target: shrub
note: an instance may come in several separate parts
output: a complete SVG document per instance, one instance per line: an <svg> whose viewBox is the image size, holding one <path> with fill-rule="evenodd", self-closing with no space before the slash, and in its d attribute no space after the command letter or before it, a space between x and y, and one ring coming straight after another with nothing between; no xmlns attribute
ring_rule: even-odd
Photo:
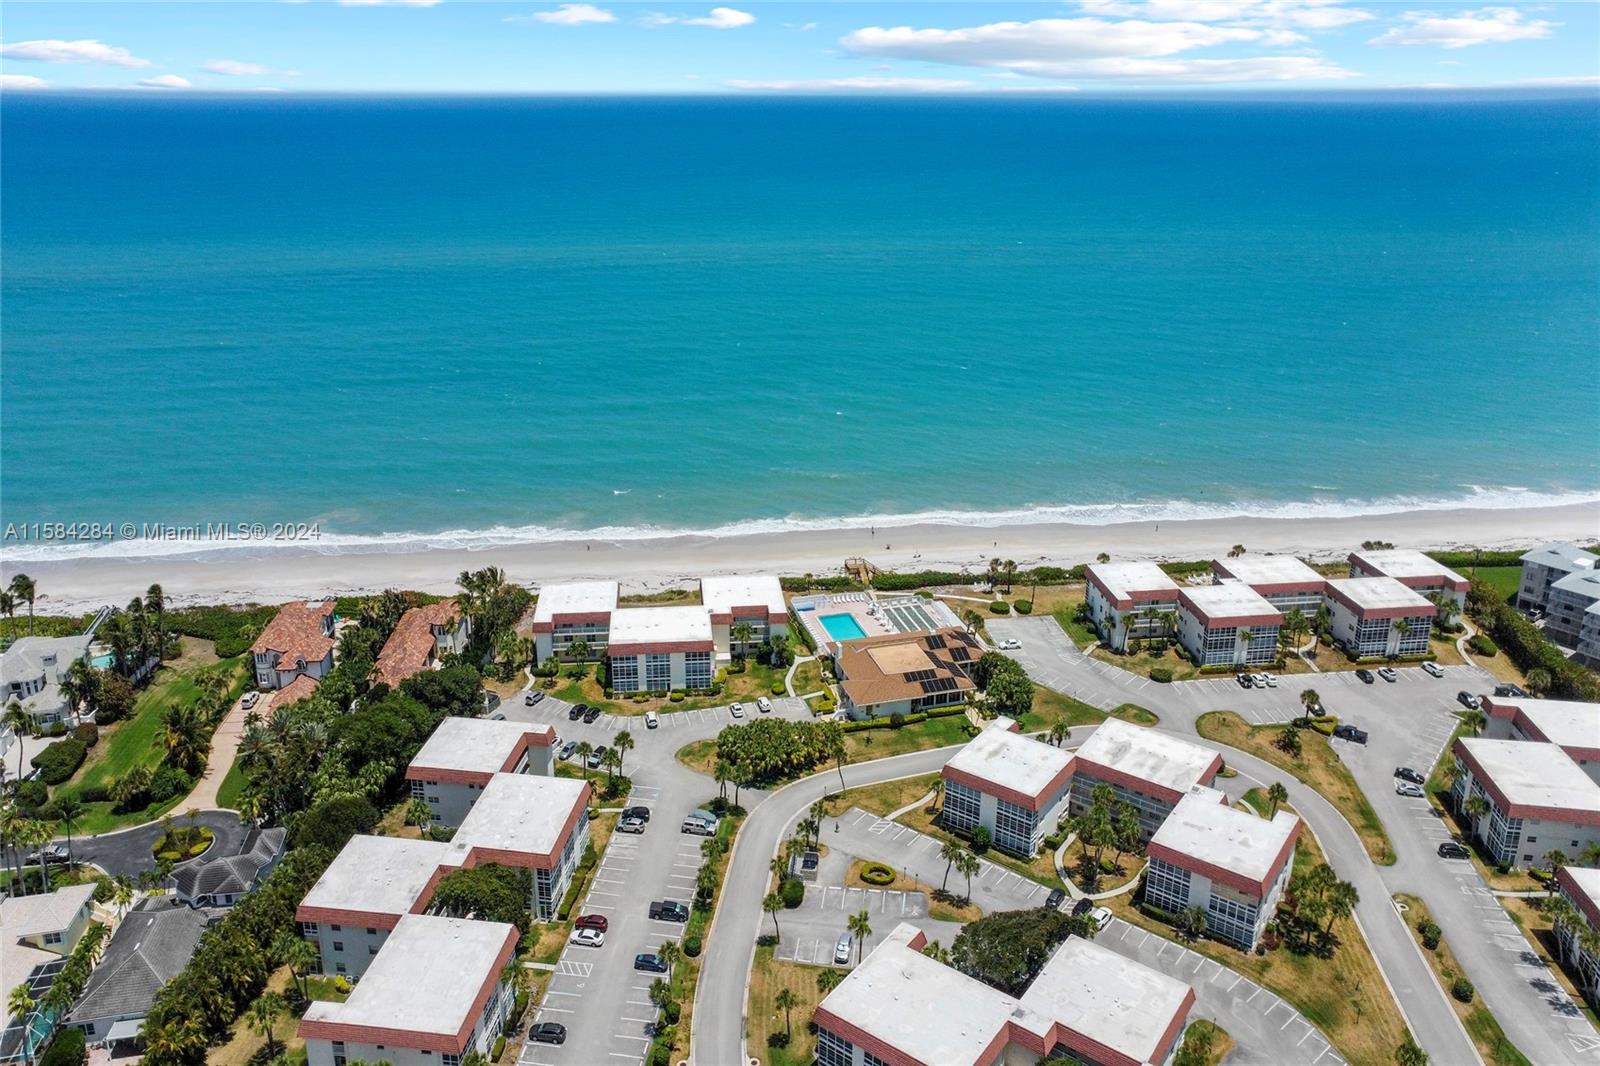
<svg viewBox="0 0 1600 1066"><path fill-rule="evenodd" d="M1173 670L1169 667L1160 666L1151 668L1150 675L1151 680L1160 683L1171 683L1173 679Z"/></svg>
<svg viewBox="0 0 1600 1066"><path fill-rule="evenodd" d="M877 862L867 862L859 873L860 880L868 884L883 886L892 883L896 877L896 871L885 864Z"/></svg>
<svg viewBox="0 0 1600 1066"><path fill-rule="evenodd" d="M79 799L86 803L105 802L111 800L109 789L106 785L90 785L80 789L78 793Z"/></svg>
<svg viewBox="0 0 1600 1066"><path fill-rule="evenodd" d="M781 884L779 892L785 909L797 909L803 901L805 889L804 882L797 878L786 878Z"/></svg>
<svg viewBox="0 0 1600 1066"><path fill-rule="evenodd" d="M65 737L68 731L66 723L58 721L50 724L41 731L41 735L45 737Z"/></svg>
<svg viewBox="0 0 1600 1066"><path fill-rule="evenodd" d="M57 785L69 780L86 758L87 746L77 739L65 739L50 745L31 758L31 764L39 770L39 778L47 785Z"/></svg>
<svg viewBox="0 0 1600 1066"><path fill-rule="evenodd" d="M692 933L685 937L683 943L683 952L687 957L694 958L700 955L702 948L702 939L700 933Z"/></svg>
<svg viewBox="0 0 1600 1066"><path fill-rule="evenodd" d="M1469 1003L1473 1000L1475 992L1474 984L1464 977L1459 977L1452 983L1451 990L1452 994L1455 998L1464 1003Z"/></svg>
<svg viewBox="0 0 1600 1066"><path fill-rule="evenodd" d="M83 743L87 749L92 749L98 741L99 731L98 727L92 723L84 723L74 728L72 732L73 739Z"/></svg>
<svg viewBox="0 0 1600 1066"><path fill-rule="evenodd" d="M1485 634L1479 633L1470 638L1467 642L1469 648L1475 653L1487 657L1494 657L1499 649L1492 639Z"/></svg>
<svg viewBox="0 0 1600 1066"><path fill-rule="evenodd" d="M502 1057L506 1043L506 1037L502 1035L496 1038L492 1047L490 1059L493 1061L497 1061Z"/></svg>
<svg viewBox="0 0 1600 1066"><path fill-rule="evenodd" d="M787 690L785 684L781 681L774 681L769 690L771 695L776 696L784 696Z"/></svg>
<svg viewBox="0 0 1600 1066"><path fill-rule="evenodd" d="M1024 615L1030 615L1033 608L1033 604L1031 600L1019 600L1012 604L1017 614Z"/></svg>
<svg viewBox="0 0 1600 1066"><path fill-rule="evenodd" d="M1331 736L1337 724L1337 718L1325 717L1316 719L1311 721L1311 727L1317 732L1325 736Z"/></svg>
<svg viewBox="0 0 1600 1066"><path fill-rule="evenodd" d="M784 1048L788 1047L791 1041L791 1034L787 1032L780 1032L776 1031L769 1034L767 1038L767 1044L769 1048Z"/></svg>
<svg viewBox="0 0 1600 1066"><path fill-rule="evenodd" d="M1430 921L1425 920L1418 924L1418 932L1425 948L1431 951L1437 949L1441 941L1442 933L1439 927Z"/></svg>
<svg viewBox="0 0 1600 1066"><path fill-rule="evenodd" d="M686 697L686 693L682 690L673 690L669 696L669 700L674 703L679 703L684 701Z"/></svg>
<svg viewBox="0 0 1600 1066"><path fill-rule="evenodd" d="M86 1040L82 1031L74 1028L64 1028L58 1032L46 1051L38 1061L39 1066L81 1066L87 1061Z"/></svg>
<svg viewBox="0 0 1600 1066"><path fill-rule="evenodd" d="M44 782L36 778L31 781L25 781L17 786L17 806L26 811L38 807L43 807L50 796L50 790L46 788Z"/></svg>
<svg viewBox="0 0 1600 1066"><path fill-rule="evenodd" d="M830 690L825 689L822 694L816 701L813 707L814 711L819 714L833 712L837 707L837 701Z"/></svg>
<svg viewBox="0 0 1600 1066"><path fill-rule="evenodd" d="M160 803L187 794L192 787L193 782L189 775L179 768L169 765L163 765L157 769L152 778L147 792L150 802Z"/></svg>
<svg viewBox="0 0 1600 1066"><path fill-rule="evenodd" d="M1010 605L1004 601L1000 600L995 600L989 604L989 609L992 614L1001 615L1006 615L1010 613L1011 609Z"/></svg>
<svg viewBox="0 0 1600 1066"><path fill-rule="evenodd" d="M906 714L899 712L895 712L890 715L889 720L890 728L897 729L903 727L906 723Z"/></svg>

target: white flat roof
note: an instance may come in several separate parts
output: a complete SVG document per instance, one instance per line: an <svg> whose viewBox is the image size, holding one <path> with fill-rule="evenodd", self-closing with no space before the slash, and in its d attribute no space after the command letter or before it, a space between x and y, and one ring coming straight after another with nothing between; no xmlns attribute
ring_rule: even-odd
<svg viewBox="0 0 1600 1066"><path fill-rule="evenodd" d="M1413 607L1425 611L1434 607L1431 601L1392 576L1332 579L1328 582L1330 589L1335 589L1364 610Z"/></svg>
<svg viewBox="0 0 1600 1066"><path fill-rule="evenodd" d="M1252 585L1318 582L1325 580L1323 576L1295 556L1287 555L1248 554L1237 557L1213 560L1212 568Z"/></svg>
<svg viewBox="0 0 1600 1066"><path fill-rule="evenodd" d="M1140 1063L1158 1061L1157 1051L1175 1016L1184 1010L1191 990L1188 984L1077 936L1069 936L1058 948L1020 999L1024 1006Z"/></svg>
<svg viewBox="0 0 1600 1066"><path fill-rule="evenodd" d="M492 777L460 825L451 841L452 849L458 854L479 847L529 854L554 854L561 834L573 812L584 803L584 782L569 778L501 773Z"/></svg>
<svg viewBox="0 0 1600 1066"><path fill-rule="evenodd" d="M969 773L985 781L1038 798L1073 760L1070 752L1010 730L996 721L984 729L947 762L949 767Z"/></svg>
<svg viewBox="0 0 1600 1066"><path fill-rule="evenodd" d="M428 882L441 865L451 864L452 846L447 842L380 836L357 835L352 838L329 865L300 903L300 907L358 911L399 916L409 913Z"/></svg>
<svg viewBox="0 0 1600 1066"><path fill-rule="evenodd" d="M451 716L442 720L411 762L411 766L488 773L500 772L517 746L528 733L549 734L554 731L549 725Z"/></svg>
<svg viewBox="0 0 1600 1066"><path fill-rule="evenodd" d="M1182 798L1154 835L1151 841L1223 869L1236 872L1254 881L1264 881L1298 825L1298 817L1280 808L1270 822L1252 812L1237 809L1227 804L1221 791L1197 785Z"/></svg>
<svg viewBox="0 0 1600 1066"><path fill-rule="evenodd" d="M1534 699L1513 699L1493 697L1495 706L1512 706L1543 734L1546 740L1564 748L1600 748L1600 704L1574 701Z"/></svg>
<svg viewBox="0 0 1600 1066"><path fill-rule="evenodd" d="M1230 618L1247 616L1274 615L1281 616L1276 607L1242 581L1229 583L1188 587L1182 590L1184 598L1213 621L1224 621Z"/></svg>
<svg viewBox="0 0 1600 1066"><path fill-rule="evenodd" d="M648 643L694 641L712 641L710 615L705 606L657 606L653 607L621 608L612 613L609 643L613 646Z"/></svg>
<svg viewBox="0 0 1600 1066"><path fill-rule="evenodd" d="M401 918L345 1003L314 1001L305 1013L304 1020L455 1036L467 1022L483 985L497 972L508 935L515 936L515 926L503 923L422 915L407 915Z"/></svg>
<svg viewBox="0 0 1600 1066"><path fill-rule="evenodd" d="M1155 730L1144 728L1113 718L1108 718L1097 727L1086 742L1077 749L1077 757L1180 793L1186 793L1203 779L1220 754L1216 751Z"/></svg>
<svg viewBox="0 0 1600 1066"><path fill-rule="evenodd" d="M1558 808L1572 812L1600 812L1600 787L1559 746L1550 743L1463 737L1459 742L1479 765L1494 787L1513 805Z"/></svg>
<svg viewBox="0 0 1600 1066"><path fill-rule="evenodd" d="M1600 557L1568 542L1556 542L1533 549L1521 556L1521 561L1525 563L1534 563L1570 572L1576 570L1593 570L1600 562Z"/></svg>
<svg viewBox="0 0 1600 1066"><path fill-rule="evenodd" d="M1425 578L1441 576L1458 581L1466 581L1463 577L1442 564L1421 552L1413 549L1359 550L1351 554L1367 569L1375 570L1384 575L1397 578Z"/></svg>
<svg viewBox="0 0 1600 1066"><path fill-rule="evenodd" d="M1590 902L1595 907L1600 908L1600 869L1570 865L1565 865L1563 869L1564 874L1575 882L1577 888Z"/></svg>
<svg viewBox="0 0 1600 1066"><path fill-rule="evenodd" d="M779 577L771 575L746 575L701 578L701 597L703 605L714 613L725 613L734 607L765 606L769 613L785 614L787 610Z"/></svg>
<svg viewBox="0 0 1600 1066"><path fill-rule="evenodd" d="M555 614L593 613L615 610L618 598L618 583L614 581L593 581L550 584L540 587L534 617L534 623L551 623Z"/></svg>
<svg viewBox="0 0 1600 1066"><path fill-rule="evenodd" d="M1164 591L1169 590L1175 594L1180 587L1156 563L1147 561L1126 561L1090 564L1087 568L1116 598L1121 599L1138 592Z"/></svg>

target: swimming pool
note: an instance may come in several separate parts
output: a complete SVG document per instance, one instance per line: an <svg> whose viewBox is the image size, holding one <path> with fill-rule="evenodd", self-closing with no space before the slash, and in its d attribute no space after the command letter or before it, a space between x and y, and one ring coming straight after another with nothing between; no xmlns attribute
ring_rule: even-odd
<svg viewBox="0 0 1600 1066"><path fill-rule="evenodd" d="M820 620L830 636L835 640L840 641L851 640L865 637L867 634L853 615L847 612L819 616Z"/></svg>
<svg viewBox="0 0 1600 1066"><path fill-rule="evenodd" d="M115 663L115 655L111 653L104 653L93 656L91 660L91 665L98 669L108 669Z"/></svg>

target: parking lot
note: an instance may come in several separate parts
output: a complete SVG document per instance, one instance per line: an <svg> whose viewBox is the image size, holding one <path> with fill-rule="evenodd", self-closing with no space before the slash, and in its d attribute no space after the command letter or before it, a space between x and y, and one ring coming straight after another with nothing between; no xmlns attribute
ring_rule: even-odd
<svg viewBox="0 0 1600 1066"><path fill-rule="evenodd" d="M864 948L869 953L877 938L902 922L908 922L924 930L930 938L948 946L962 927L961 923L932 920L928 916L928 898L921 892L891 891L834 885L808 886L805 899L797 910L779 912L779 920L782 937L774 953L776 959L814 965L832 965L839 936L846 932L849 918L864 911L868 914L872 932ZM771 932L769 919L762 932ZM849 962L855 963L853 950Z"/></svg>

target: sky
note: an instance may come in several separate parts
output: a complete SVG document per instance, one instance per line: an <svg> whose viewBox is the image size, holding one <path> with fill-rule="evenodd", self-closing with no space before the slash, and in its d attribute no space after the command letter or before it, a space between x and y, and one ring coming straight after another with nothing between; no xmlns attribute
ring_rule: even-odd
<svg viewBox="0 0 1600 1066"><path fill-rule="evenodd" d="M158 92L551 93L745 94L762 93L1118 93L1600 85L1600 5L1587 0L1532 4L1378 3L1348 0L1078 0L1058 3L733 3L477 2L470 0L320 0L316 2L102 3L8 1L0 49L0 91L123 90Z"/></svg>

